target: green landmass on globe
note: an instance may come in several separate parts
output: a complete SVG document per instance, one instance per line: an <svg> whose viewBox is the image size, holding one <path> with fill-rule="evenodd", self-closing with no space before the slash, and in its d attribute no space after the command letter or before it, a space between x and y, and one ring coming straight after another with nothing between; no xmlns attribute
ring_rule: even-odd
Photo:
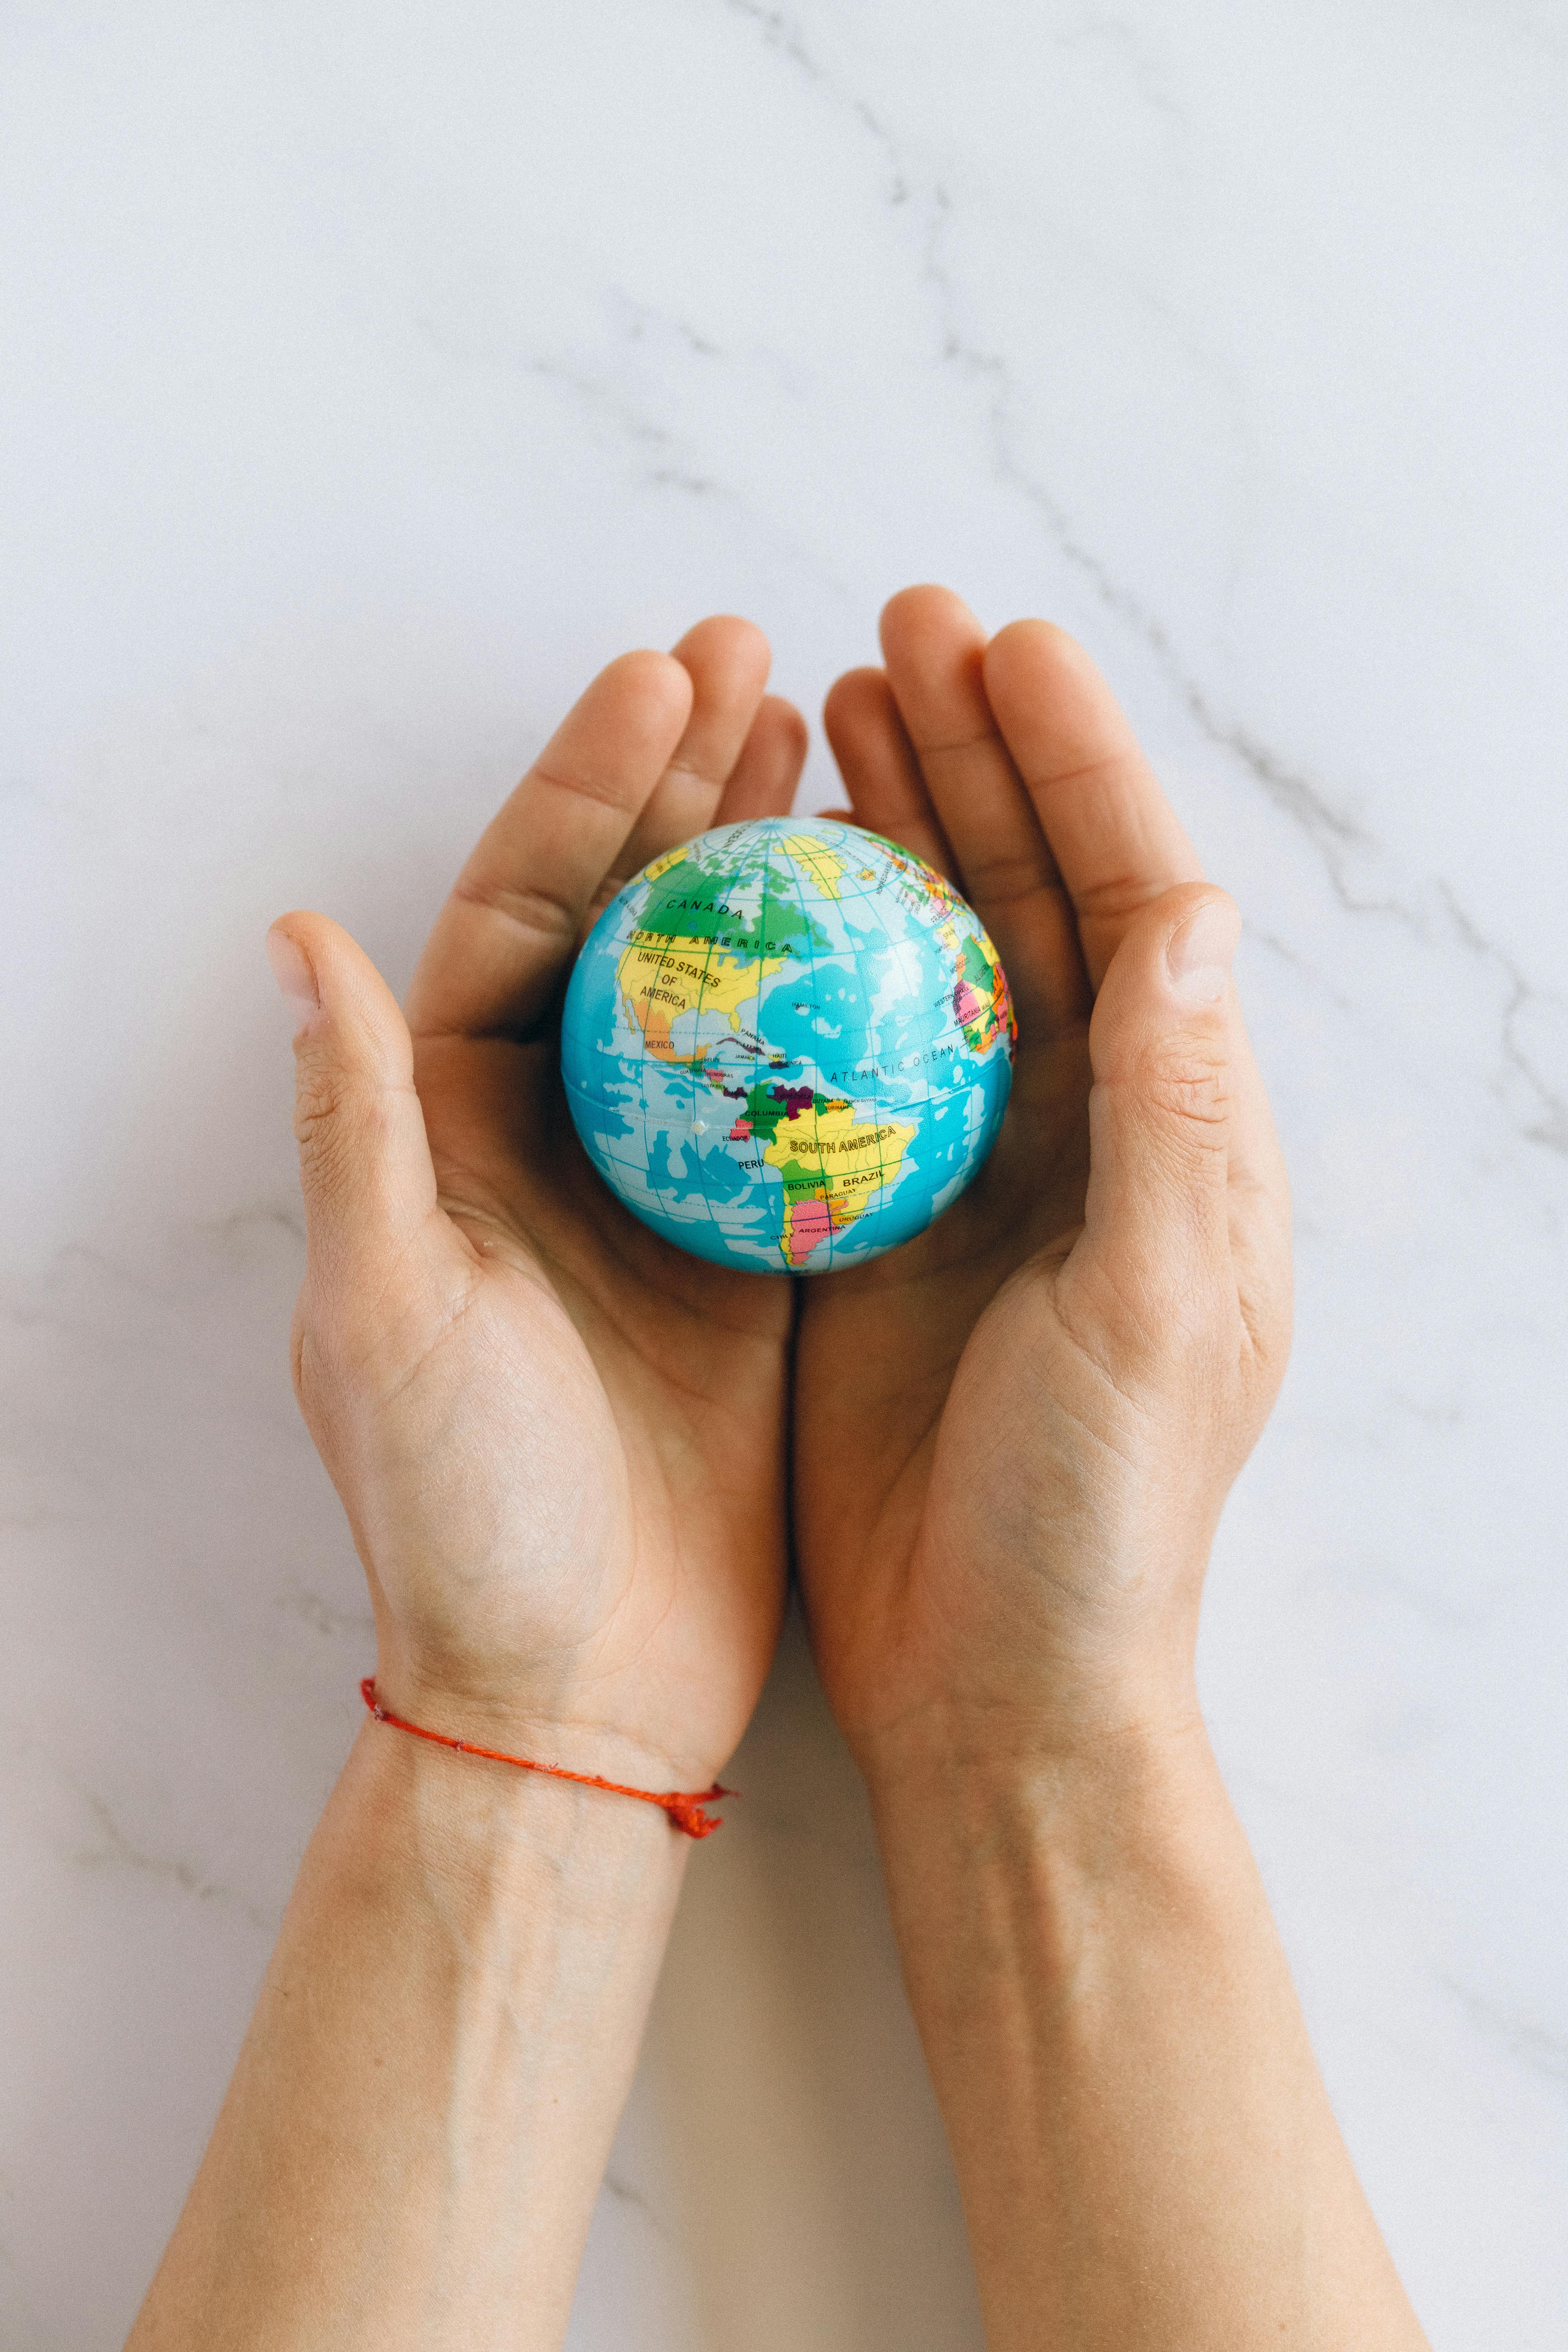
<svg viewBox="0 0 1568 2352"><path fill-rule="evenodd" d="M651 862L605 910L578 956L563 1010L561 1060L571 1114L594 1166L632 1211L671 1242L702 1257L755 1271L817 1274L863 1261L920 1233L973 1178L995 1138L1008 1097L1016 1027L1001 960L973 911L935 870L891 843L836 820L781 818L723 826Z"/></svg>

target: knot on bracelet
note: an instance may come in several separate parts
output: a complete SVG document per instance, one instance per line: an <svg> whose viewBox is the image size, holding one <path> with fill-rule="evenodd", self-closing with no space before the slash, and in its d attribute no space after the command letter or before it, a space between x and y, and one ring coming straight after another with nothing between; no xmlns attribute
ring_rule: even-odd
<svg viewBox="0 0 1568 2352"><path fill-rule="evenodd" d="M463 1753L655 1805L664 1811L674 1827L693 1839L708 1838L723 1825L721 1818L706 1811L709 1803L737 1794L716 1781L705 1790L692 1792L647 1790L536 1759L515 1756L418 1725L393 1714L380 1703L374 1676L367 1676L360 1684L362 1697L374 1720L435 1744Z"/></svg>

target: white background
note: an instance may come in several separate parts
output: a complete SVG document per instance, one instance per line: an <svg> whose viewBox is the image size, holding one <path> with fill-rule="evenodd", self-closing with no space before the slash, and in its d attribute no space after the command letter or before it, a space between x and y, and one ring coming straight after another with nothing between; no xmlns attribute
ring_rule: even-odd
<svg viewBox="0 0 1568 2352"><path fill-rule="evenodd" d="M1212 868L1247 909L1241 981L1290 1154L1300 1205L1300 1339L1280 1409L1228 1512L1210 1586L1202 1668L1215 1738L1267 1872L1338 2112L1421 2314L1439 2347L1568 2344L1563 1348L1568 1045L1563 975L1567 13L1560 0L1129 0L1110 12L1049 0L442 2L14 0L0 25L3 538L4 1153L0 2336L6 2352L111 2352L128 2326L206 2136L302 1845L355 1727L370 1631L352 1548L289 1398L285 1328L300 1261L286 1028L259 944L273 913L307 903L347 922L397 985L468 842L595 667L720 608L755 615L809 715L837 669L872 656L879 602L912 577L950 581L992 622L1046 612L1084 636L1127 700ZM642 2069L595 2223L571 2342L584 2352L964 2352L980 2342L953 2185L898 1980L863 1804L794 1635L734 1772L746 1799L693 1865ZM818 740L803 804L836 797Z"/></svg>

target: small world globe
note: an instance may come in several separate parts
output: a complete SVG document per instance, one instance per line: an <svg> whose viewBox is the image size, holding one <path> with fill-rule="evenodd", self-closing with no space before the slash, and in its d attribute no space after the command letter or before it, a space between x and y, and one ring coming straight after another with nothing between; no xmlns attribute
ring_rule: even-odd
<svg viewBox="0 0 1568 2352"><path fill-rule="evenodd" d="M838 821L768 818L722 826L655 859L613 899L586 938L563 1008L562 1066L571 1118L595 1167L628 1209L665 1238L699 1257L750 1271L814 1276L864 1262L922 1232L973 1179L995 1139L1008 1099L1016 1028L997 951L973 912L934 869L889 842Z"/></svg>

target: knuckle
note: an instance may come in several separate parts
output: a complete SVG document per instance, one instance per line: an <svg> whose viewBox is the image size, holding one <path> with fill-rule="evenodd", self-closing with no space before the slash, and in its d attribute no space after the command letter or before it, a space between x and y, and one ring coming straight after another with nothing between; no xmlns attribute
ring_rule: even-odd
<svg viewBox="0 0 1568 2352"><path fill-rule="evenodd" d="M1228 1060L1223 1038L1184 1033L1158 1038L1144 1048L1135 1076L1139 1095L1153 1111L1189 1132L1192 1145L1199 1149L1223 1149L1232 1108Z"/></svg>
<svg viewBox="0 0 1568 2352"><path fill-rule="evenodd" d="M485 912L499 915L521 931L561 944L570 941L575 933L578 918L576 907L560 894L537 886L486 875L464 875L453 887L453 898Z"/></svg>
<svg viewBox="0 0 1568 2352"><path fill-rule="evenodd" d="M294 1120L294 1133L302 1148L337 1122L344 1095L342 1073L336 1066L315 1057L301 1056L297 1063Z"/></svg>
<svg viewBox="0 0 1568 2352"><path fill-rule="evenodd" d="M1075 891L1075 901L1081 918L1102 923L1123 923L1161 894L1164 886L1151 879L1146 873L1135 868L1125 872L1116 872L1101 877ZM1107 762L1100 761L1083 768L1071 781L1080 785L1093 782L1104 771Z"/></svg>
<svg viewBox="0 0 1568 2352"><path fill-rule="evenodd" d="M381 1089L334 1065L304 1060L297 1071L294 1132L305 1177L329 1181L339 1173L370 1144L374 1144L387 1123L387 1108Z"/></svg>

